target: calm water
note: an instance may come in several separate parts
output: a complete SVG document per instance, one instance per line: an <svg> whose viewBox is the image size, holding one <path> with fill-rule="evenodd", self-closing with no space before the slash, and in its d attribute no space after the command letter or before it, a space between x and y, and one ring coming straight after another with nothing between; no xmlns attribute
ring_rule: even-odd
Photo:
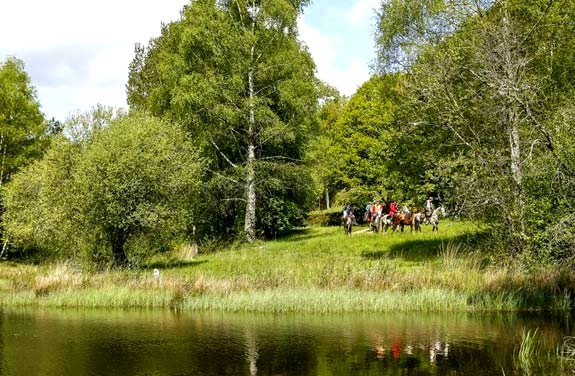
<svg viewBox="0 0 575 376"><path fill-rule="evenodd" d="M150 311L5 310L0 315L0 374L5 375L351 375L487 375L558 374L554 357L556 347L567 335L574 335L570 317L546 317L542 315L400 314L319 316L297 315L268 315L205 313L181 313ZM523 329L536 329L543 346L539 358L521 362L517 356Z"/></svg>

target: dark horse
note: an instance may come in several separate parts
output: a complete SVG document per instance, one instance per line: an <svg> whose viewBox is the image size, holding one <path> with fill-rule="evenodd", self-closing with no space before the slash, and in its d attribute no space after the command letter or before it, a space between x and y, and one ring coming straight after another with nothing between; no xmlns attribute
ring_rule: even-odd
<svg viewBox="0 0 575 376"><path fill-rule="evenodd" d="M347 216L343 216L342 219L342 224L344 228L345 234L351 236L353 223L353 216L349 215Z"/></svg>

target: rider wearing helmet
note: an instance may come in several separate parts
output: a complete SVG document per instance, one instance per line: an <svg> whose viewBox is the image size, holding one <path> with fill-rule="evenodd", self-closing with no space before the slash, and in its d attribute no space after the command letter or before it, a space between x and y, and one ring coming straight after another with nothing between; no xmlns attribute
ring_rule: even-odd
<svg viewBox="0 0 575 376"><path fill-rule="evenodd" d="M430 197L425 201L424 206L425 217L425 221L428 225L430 222L430 218L434 209L435 209L433 202L433 198L432 196L428 196Z"/></svg>
<svg viewBox="0 0 575 376"><path fill-rule="evenodd" d="M348 218L346 217L351 216L353 217L353 209L350 203L347 203L344 208L343 210L343 214L344 218Z"/></svg>

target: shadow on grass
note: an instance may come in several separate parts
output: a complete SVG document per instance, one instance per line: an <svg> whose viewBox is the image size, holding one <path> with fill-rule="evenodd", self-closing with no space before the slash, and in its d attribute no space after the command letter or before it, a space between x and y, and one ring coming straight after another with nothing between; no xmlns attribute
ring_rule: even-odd
<svg viewBox="0 0 575 376"><path fill-rule="evenodd" d="M325 234L319 231L313 231L309 228L300 228L289 231L290 232L282 236L277 238L276 240L282 241L297 242L326 236ZM342 232L343 234L343 229Z"/></svg>
<svg viewBox="0 0 575 376"><path fill-rule="evenodd" d="M463 244L468 252L484 251L489 242L490 235L486 232L471 234L464 234L452 237L446 238L418 239L410 239L394 244L390 245L388 250L366 251L362 253L363 257L371 260L386 258L391 259L396 258L400 258L407 261L419 262L436 258L439 254L442 244L446 244L452 242L456 244Z"/></svg>
<svg viewBox="0 0 575 376"><path fill-rule="evenodd" d="M168 260L164 261L160 261L148 264L143 269L174 269L191 267L200 265L207 262L207 260L192 260L188 261L178 260Z"/></svg>

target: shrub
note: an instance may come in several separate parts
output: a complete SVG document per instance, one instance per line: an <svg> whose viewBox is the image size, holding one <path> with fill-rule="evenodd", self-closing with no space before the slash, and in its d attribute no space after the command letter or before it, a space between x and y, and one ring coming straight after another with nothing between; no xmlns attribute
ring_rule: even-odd
<svg viewBox="0 0 575 376"><path fill-rule="evenodd" d="M179 128L144 115L132 115L115 120L108 126L95 132L86 146L78 146L63 138L44 158L15 177L14 182L6 187L5 197L6 209L5 221L6 231L16 244L26 248L40 248L47 256L55 249L64 257L82 257L93 262L111 262L117 265L126 265L129 261L137 263L141 255L160 250L174 237L183 236L191 226L198 211L203 163L191 142ZM133 250L130 258L130 246Z"/></svg>

